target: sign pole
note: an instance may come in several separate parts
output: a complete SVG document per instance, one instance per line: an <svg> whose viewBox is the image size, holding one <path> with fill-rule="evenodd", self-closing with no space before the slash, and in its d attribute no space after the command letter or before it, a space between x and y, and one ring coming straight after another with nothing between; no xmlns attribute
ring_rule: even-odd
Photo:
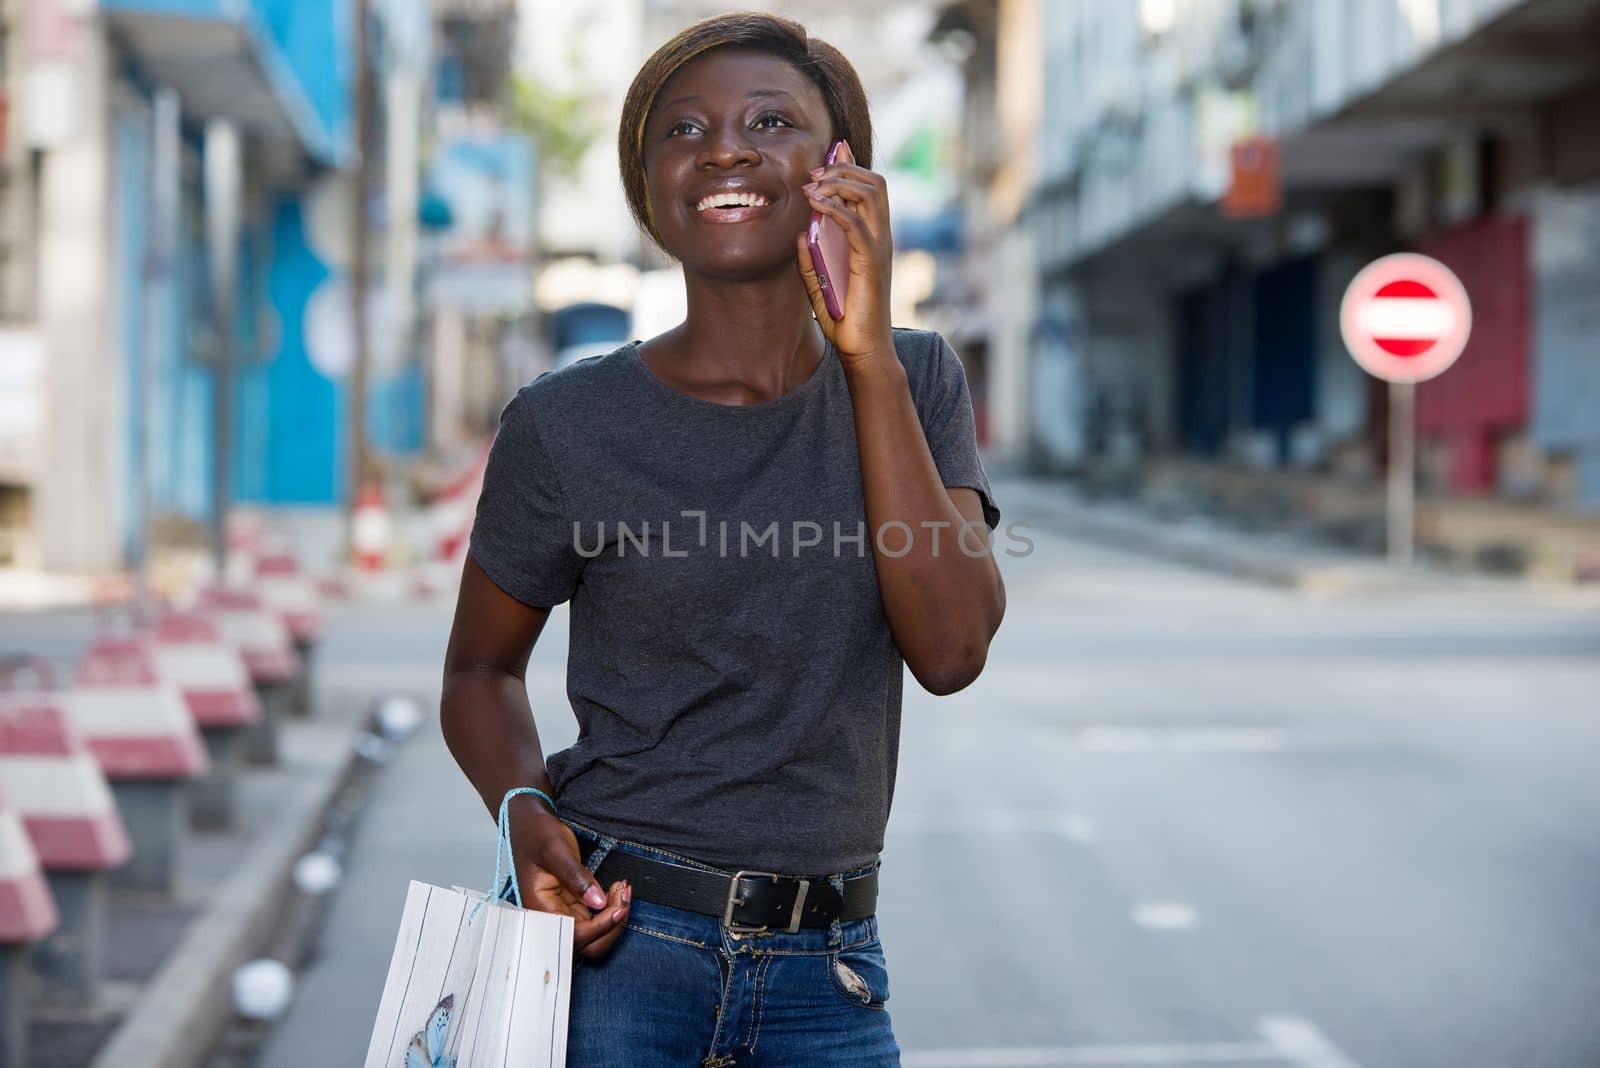
<svg viewBox="0 0 1600 1068"><path fill-rule="evenodd" d="M1413 562L1415 529L1415 384L1410 382L1391 382L1389 386L1389 431L1390 449L1388 479L1388 543L1389 557L1393 563L1409 566Z"/></svg>
<svg viewBox="0 0 1600 1068"><path fill-rule="evenodd" d="M1387 546L1390 563L1407 567L1413 563L1415 541L1416 447L1415 384L1433 379L1451 367L1465 351L1472 329L1472 303L1460 279L1443 262L1415 253L1397 253L1379 258L1359 271L1346 290L1340 305L1340 333L1354 361L1371 375L1389 383L1389 456L1387 486Z"/></svg>

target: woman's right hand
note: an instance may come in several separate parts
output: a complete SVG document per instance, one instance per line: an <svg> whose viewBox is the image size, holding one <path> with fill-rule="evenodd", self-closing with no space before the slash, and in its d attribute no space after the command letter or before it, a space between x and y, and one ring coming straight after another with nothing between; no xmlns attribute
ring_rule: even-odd
<svg viewBox="0 0 1600 1068"><path fill-rule="evenodd" d="M621 879L606 892L581 861L576 835L536 798L525 796L512 799L513 807L520 801L533 802L511 810L510 827L512 854L525 907L539 911L571 916L574 920L574 950L583 957L600 958L610 950L625 928L631 902L631 886Z"/></svg>

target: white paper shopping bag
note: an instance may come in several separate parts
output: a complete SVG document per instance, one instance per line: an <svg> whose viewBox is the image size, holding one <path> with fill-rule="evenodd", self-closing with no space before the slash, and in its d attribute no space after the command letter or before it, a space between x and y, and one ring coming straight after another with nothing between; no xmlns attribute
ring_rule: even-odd
<svg viewBox="0 0 1600 1068"><path fill-rule="evenodd" d="M412 880L363 1068L564 1068L573 953L573 918L525 909L461 887L446 888ZM504 803L501 810L502 852L509 854ZM499 856L493 886L501 883ZM514 875L513 894L521 901Z"/></svg>

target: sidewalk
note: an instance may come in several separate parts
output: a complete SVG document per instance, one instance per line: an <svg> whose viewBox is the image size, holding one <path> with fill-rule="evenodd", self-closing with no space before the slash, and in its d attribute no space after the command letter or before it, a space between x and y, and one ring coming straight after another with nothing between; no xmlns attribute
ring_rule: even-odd
<svg viewBox="0 0 1600 1068"><path fill-rule="evenodd" d="M232 976L239 964L267 954L289 898L292 865L316 844L330 812L358 763L353 747L374 696L408 680L406 671L352 670L349 654L382 640L366 633L360 610L332 608L328 638L318 650L313 717L279 723L280 764L271 767L249 766L238 781L238 826L221 832L188 831L181 850L177 892L171 897L107 888L101 998L91 1008L77 1009L35 1001L29 1011L30 1068L196 1068L209 1063L216 1042L234 1022ZM0 613L0 650L27 651L63 664L76 660L96 629L94 613L83 608Z"/></svg>
<svg viewBox="0 0 1600 1068"><path fill-rule="evenodd" d="M282 766L252 770L240 781L240 828L230 832L192 835L185 843L178 900L170 903L122 892L110 894L107 931L112 974L123 986L126 1010L90 1029L69 1018L36 1022L30 1039L39 1068L171 1068L204 1064L213 1044L233 1015L232 973L239 965L259 955L277 917L294 862L314 844L319 825L351 762L356 718L322 709L329 722L291 722L281 728ZM71 1049L72 1044L83 1044L93 1030L92 1060Z"/></svg>
<svg viewBox="0 0 1600 1068"><path fill-rule="evenodd" d="M1381 558L1340 551L1289 535L1251 533L1197 515L1170 521L1127 502L1086 499L1070 482L1020 477L996 477L995 492L1008 521L1026 518L1060 534L1313 595L1341 596L1412 591L1477 591L1536 594L1572 603L1600 605L1600 592L1574 587L1556 587L1531 582L1442 571L1422 563L1403 568Z"/></svg>

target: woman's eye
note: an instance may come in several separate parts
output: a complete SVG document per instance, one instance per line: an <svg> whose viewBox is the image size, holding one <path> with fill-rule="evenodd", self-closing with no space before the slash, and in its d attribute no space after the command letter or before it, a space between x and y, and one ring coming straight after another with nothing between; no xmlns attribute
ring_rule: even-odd
<svg viewBox="0 0 1600 1068"><path fill-rule="evenodd" d="M669 127L665 134L668 137L674 136L675 132L681 129L693 130L695 128L686 120L682 120Z"/></svg>
<svg viewBox="0 0 1600 1068"><path fill-rule="evenodd" d="M769 112L759 117L756 121L755 126L762 127L770 120L774 120L786 126L791 125L785 117L780 114L773 112Z"/></svg>

